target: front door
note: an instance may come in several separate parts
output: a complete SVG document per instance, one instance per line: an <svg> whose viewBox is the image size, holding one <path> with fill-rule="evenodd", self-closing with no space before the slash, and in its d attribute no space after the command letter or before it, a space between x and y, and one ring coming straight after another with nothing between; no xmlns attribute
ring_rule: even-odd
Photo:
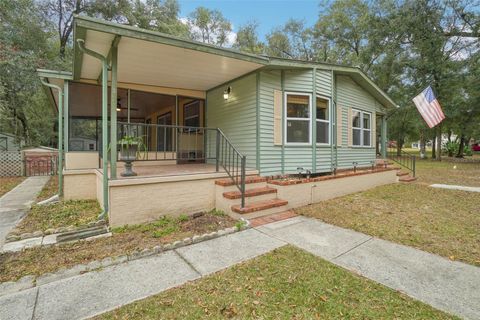
<svg viewBox="0 0 480 320"><path fill-rule="evenodd" d="M173 128L169 127L157 127L157 151L161 151L163 152L168 151L172 151L172 132ZM172 111L164 114L157 117L157 125L165 125L172 126Z"/></svg>

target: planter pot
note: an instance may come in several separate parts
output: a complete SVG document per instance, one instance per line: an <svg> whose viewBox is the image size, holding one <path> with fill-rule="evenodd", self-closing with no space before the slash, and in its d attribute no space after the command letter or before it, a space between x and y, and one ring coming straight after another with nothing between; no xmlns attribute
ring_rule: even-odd
<svg viewBox="0 0 480 320"><path fill-rule="evenodd" d="M136 176L137 174L132 170L132 166L133 166L132 162L136 160L136 156L138 149L138 145L136 144L131 144L127 146L121 145L120 154L119 160L125 162L125 171L121 173L121 176L127 177L130 176Z"/></svg>

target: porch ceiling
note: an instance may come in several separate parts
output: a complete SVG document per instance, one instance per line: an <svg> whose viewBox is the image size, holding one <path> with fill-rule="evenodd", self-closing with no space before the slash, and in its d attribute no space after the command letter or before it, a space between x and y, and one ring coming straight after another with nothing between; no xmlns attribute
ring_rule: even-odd
<svg viewBox="0 0 480 320"><path fill-rule="evenodd" d="M91 18L76 17L74 39L84 39L86 47L108 57L113 41L118 41L118 82L187 89L200 90L204 91L259 68L268 63L268 59L241 53L236 51L218 48L203 44L167 36L162 34L116 24L103 22ZM101 72L101 64L99 60L83 53L75 46L75 63L73 75L75 79L84 79L97 80Z"/></svg>

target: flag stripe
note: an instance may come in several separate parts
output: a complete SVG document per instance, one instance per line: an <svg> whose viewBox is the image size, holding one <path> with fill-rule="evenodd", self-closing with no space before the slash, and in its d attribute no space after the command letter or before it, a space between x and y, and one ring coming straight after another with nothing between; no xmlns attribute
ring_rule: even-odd
<svg viewBox="0 0 480 320"><path fill-rule="evenodd" d="M420 93L420 94L413 98L413 101L422 117L430 128L434 127L442 121L445 117L442 109L431 88L432 87L427 87L427 88Z"/></svg>

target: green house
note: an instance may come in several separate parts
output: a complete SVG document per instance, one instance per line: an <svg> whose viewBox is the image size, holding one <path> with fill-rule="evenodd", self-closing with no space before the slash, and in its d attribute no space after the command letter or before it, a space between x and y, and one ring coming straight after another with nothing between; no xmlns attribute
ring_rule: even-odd
<svg viewBox="0 0 480 320"><path fill-rule="evenodd" d="M74 53L73 70L69 72L37 70L54 105L59 112L60 143L61 165L60 191L67 198L97 198L110 215L118 203L115 193L130 186L149 186L154 188L146 192L162 192L161 183L191 181L226 178L241 197L240 209L246 206L248 176L273 177L301 174L316 177L354 168L373 168L378 158L386 157L386 110L396 107L395 103L358 68L322 63L282 59L249 54L174 37L159 33L85 17L74 17ZM134 153L133 170L136 176L125 176L124 164L131 165L125 156L125 137L132 138L138 148ZM216 199L204 204L191 199L192 205L184 205L181 210L192 211L216 206ZM145 210L145 221L168 209L158 203ZM141 198L146 189L128 190ZM213 189L197 197L212 198ZM131 220L120 218L120 224Z"/></svg>

